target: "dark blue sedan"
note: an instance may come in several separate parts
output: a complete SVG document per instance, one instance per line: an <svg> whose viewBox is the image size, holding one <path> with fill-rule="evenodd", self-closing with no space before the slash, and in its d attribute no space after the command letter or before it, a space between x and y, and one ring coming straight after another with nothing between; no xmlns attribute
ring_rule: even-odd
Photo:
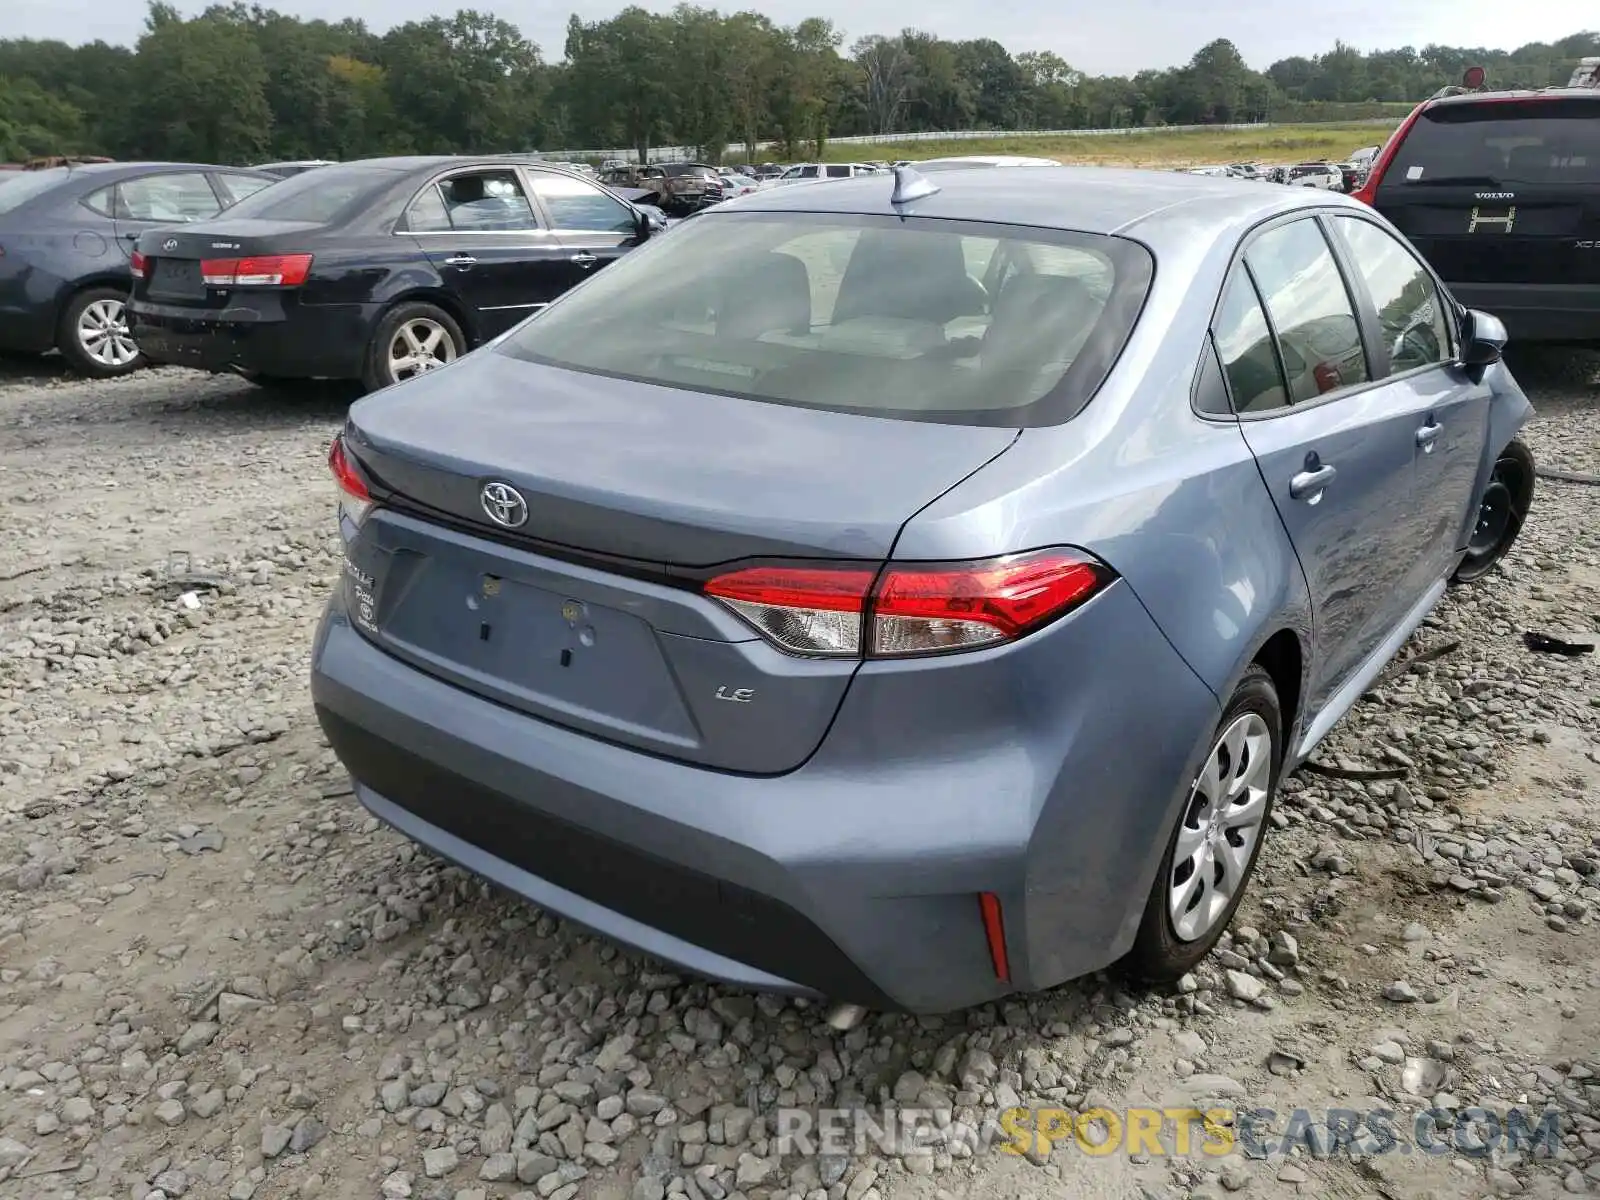
<svg viewBox="0 0 1600 1200"><path fill-rule="evenodd" d="M124 306L132 283L130 260L135 240L146 231L215 217L225 208L276 181L276 176L256 170L191 164L146 162L74 164L20 172L0 182L0 353L42 354L57 348L78 371L95 376L121 375L141 366L142 356L128 328Z"/></svg>

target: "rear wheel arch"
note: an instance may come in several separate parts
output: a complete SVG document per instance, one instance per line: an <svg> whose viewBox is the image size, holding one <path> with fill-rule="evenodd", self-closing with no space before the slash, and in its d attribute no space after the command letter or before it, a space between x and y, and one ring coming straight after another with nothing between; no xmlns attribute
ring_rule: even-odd
<svg viewBox="0 0 1600 1200"><path fill-rule="evenodd" d="M131 295L132 289L131 271L99 270L92 274L74 278L63 283L56 292L52 317L52 325L57 326L62 316L70 305L84 292L92 289L117 288Z"/></svg>
<svg viewBox="0 0 1600 1200"><path fill-rule="evenodd" d="M466 349L473 348L483 340L469 311L445 291L436 288L416 287L385 299L383 307L373 324L373 329L398 306L408 303L426 303L438 308L450 316L465 335L470 344Z"/></svg>
<svg viewBox="0 0 1600 1200"><path fill-rule="evenodd" d="M437 303L432 296L416 295L397 301L383 309L372 327L365 352L360 380L365 392L373 392L409 376L400 376L391 357L398 334L405 327L432 327L432 332L425 335L439 343L427 349L427 368L416 365L419 360L410 360L414 373L453 361L471 350L474 344L472 336L464 330L451 309ZM416 342L411 342L411 354L421 353Z"/></svg>

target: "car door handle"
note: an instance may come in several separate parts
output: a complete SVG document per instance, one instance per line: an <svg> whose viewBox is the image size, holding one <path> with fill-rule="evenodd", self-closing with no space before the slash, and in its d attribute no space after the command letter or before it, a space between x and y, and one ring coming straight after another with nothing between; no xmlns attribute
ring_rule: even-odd
<svg viewBox="0 0 1600 1200"><path fill-rule="evenodd" d="M463 267L474 265L477 261L475 257L468 255L455 255L445 260L447 264L452 266Z"/></svg>
<svg viewBox="0 0 1600 1200"><path fill-rule="evenodd" d="M1418 428L1415 434L1416 445L1426 452L1431 452L1437 439L1442 431L1442 423L1431 422Z"/></svg>
<svg viewBox="0 0 1600 1200"><path fill-rule="evenodd" d="M1291 498L1298 500L1307 500L1314 502L1336 475L1336 469L1331 465L1324 465L1314 470L1301 471L1291 478L1289 488Z"/></svg>
<svg viewBox="0 0 1600 1200"><path fill-rule="evenodd" d="M582 268L587 268L595 264L598 260L596 255L585 251L581 251L571 256L571 261L575 264Z"/></svg>

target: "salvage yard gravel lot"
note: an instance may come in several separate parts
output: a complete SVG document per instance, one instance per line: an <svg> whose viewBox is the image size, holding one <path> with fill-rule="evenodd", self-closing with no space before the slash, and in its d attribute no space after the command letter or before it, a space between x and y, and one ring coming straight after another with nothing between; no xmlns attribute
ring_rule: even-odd
<svg viewBox="0 0 1600 1200"><path fill-rule="evenodd" d="M1600 634L1600 487L1541 479L1531 521L1504 568L1479 587L1450 593L1383 680L1316 755L1319 764L1403 779L1302 774L1287 782L1250 896L1223 948L1170 992L1133 992L1109 975L943 1019L873 1016L847 1035L830 1031L817 1007L710 986L581 934L443 864L365 816L320 736L306 694L310 632L338 567L326 449L350 396L334 391L276 392L174 369L103 382L76 380L50 364L0 364L0 1196L34 1198L312 1197L469 1200L897 1200L934 1197L1453 1196L1600 1194L1600 659L1530 652L1524 630L1585 642ZM1173 1127L1151 1144L1095 1156L1068 1138L1047 1155L986 1150L972 1132L1015 1104L1074 1110L1182 1105L1271 1110L1229 1154L1181 1153ZM1527 436L1543 466L1600 473L1600 358L1543 350L1515 363L1539 413ZM825 1155L777 1140L781 1111L879 1107L885 1097L944 1113L932 1151L874 1142ZM1558 1111L1560 1148L1546 1157L1495 1140L1486 1122L1439 1134L1451 1154L1411 1154L1416 1110ZM1400 1146L1378 1155L1369 1136L1329 1154L1328 1129L1314 1124L1291 1155L1259 1132L1287 1133L1297 1108L1324 1122L1329 1108L1396 1111Z"/></svg>

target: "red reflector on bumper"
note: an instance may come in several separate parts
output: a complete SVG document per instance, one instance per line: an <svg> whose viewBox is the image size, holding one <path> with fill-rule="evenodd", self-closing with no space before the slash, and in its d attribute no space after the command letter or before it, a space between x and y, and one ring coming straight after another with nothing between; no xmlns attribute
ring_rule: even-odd
<svg viewBox="0 0 1600 1200"><path fill-rule="evenodd" d="M980 908L993 966L997 977L1003 982L1010 982L1009 965L1003 927L1003 917L999 899L994 893L985 892L979 894Z"/></svg>

